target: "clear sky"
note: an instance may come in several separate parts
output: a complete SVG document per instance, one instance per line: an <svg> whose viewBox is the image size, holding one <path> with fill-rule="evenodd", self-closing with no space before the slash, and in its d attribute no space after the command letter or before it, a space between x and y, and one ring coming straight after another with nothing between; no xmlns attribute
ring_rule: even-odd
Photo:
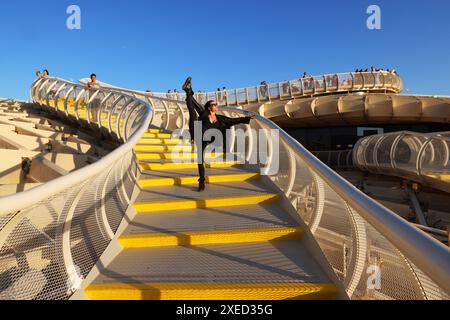
<svg viewBox="0 0 450 320"><path fill-rule="evenodd" d="M100 80L125 87L157 91L179 88L187 75L193 75L196 90L215 90L218 86L232 88L254 85L263 80L273 82L297 78L305 71L315 75L325 73L343 72L373 66L398 69L410 93L450 95L450 0L413 1L409 0L324 0L320 1L286 0L282 1L268 0L108 0L53 0L0 1L0 68L3 75L0 79L0 97L28 99L28 91L36 70L48 68L53 76L76 80L95 72ZM381 6L382 30L369 30L366 25L367 9L372 3ZM81 7L81 30L67 30L67 6L75 4Z"/></svg>

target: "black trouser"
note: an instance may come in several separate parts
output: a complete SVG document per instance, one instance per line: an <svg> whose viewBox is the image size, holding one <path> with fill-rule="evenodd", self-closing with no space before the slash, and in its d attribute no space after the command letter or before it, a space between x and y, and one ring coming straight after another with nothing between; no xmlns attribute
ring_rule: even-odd
<svg viewBox="0 0 450 320"><path fill-rule="evenodd" d="M199 104L194 97L194 93L195 92L191 91L186 93L186 99L187 107L189 111L189 131L191 136L191 140L195 140L195 121L198 121L199 117L199 113L205 108Z"/></svg>
<svg viewBox="0 0 450 320"><path fill-rule="evenodd" d="M203 141L201 148L201 158L198 162L199 178L199 182L205 182L206 180L206 176L204 158L204 153L206 148L208 144L204 142ZM197 147L199 147L198 145Z"/></svg>
<svg viewBox="0 0 450 320"><path fill-rule="evenodd" d="M204 159L204 152L208 144L209 143L203 142L203 137L195 137L195 123L199 118L199 114L205 108L198 103L194 97L194 93L195 92L191 91L186 93L186 99L187 107L189 111L189 130L191 137L191 141L195 141L197 148L197 152L198 158L197 156L199 175L199 182L205 182L206 178Z"/></svg>

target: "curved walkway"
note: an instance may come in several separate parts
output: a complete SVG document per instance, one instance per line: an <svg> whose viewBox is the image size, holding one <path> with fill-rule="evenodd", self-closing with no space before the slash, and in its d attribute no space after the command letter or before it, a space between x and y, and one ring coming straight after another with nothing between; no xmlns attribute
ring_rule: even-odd
<svg viewBox="0 0 450 320"><path fill-rule="evenodd" d="M397 132L387 134L370 136L362 139L356 144L353 153L354 164L361 170L369 171L373 173L392 175L410 179L441 190L446 192L450 192L450 132L425 134L410 132Z"/></svg>

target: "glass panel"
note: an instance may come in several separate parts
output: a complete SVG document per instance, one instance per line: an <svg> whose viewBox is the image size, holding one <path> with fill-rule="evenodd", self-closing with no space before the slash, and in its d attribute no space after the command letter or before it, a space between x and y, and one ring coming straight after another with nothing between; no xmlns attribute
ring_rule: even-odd
<svg viewBox="0 0 450 320"><path fill-rule="evenodd" d="M234 90L228 90L230 91L226 91L227 100L229 105L235 105L237 104L236 95Z"/></svg>
<svg viewBox="0 0 450 320"><path fill-rule="evenodd" d="M265 101L269 100L269 98L268 85L262 85L258 87L259 100L261 101Z"/></svg>
<svg viewBox="0 0 450 320"><path fill-rule="evenodd" d="M325 92L325 82L323 77L321 76L317 76L319 77L314 77L315 92L321 93L319 92Z"/></svg>
<svg viewBox="0 0 450 320"><path fill-rule="evenodd" d="M339 90L351 90L353 87L353 78L351 74L349 73L345 73L347 74L339 74L338 77Z"/></svg>
<svg viewBox="0 0 450 320"><path fill-rule="evenodd" d="M363 87L364 80L362 74L360 73L353 73L354 80L354 84L353 89L359 90L357 89L362 89Z"/></svg>
<svg viewBox="0 0 450 320"><path fill-rule="evenodd" d="M302 94L302 88L301 81L299 80L294 80L290 81L291 84L292 96L296 97L297 96L301 96Z"/></svg>
<svg viewBox="0 0 450 320"><path fill-rule="evenodd" d="M237 95L238 103L241 104L245 104L247 101L246 89L237 89L236 92L237 90Z"/></svg>
<svg viewBox="0 0 450 320"><path fill-rule="evenodd" d="M281 93L281 97L286 98L287 98L291 96L290 91L290 85L289 81L285 81L280 83Z"/></svg>
<svg viewBox="0 0 450 320"><path fill-rule="evenodd" d="M330 91L337 90L338 86L338 76L336 75L326 75L325 78L327 91Z"/></svg>
<svg viewBox="0 0 450 320"><path fill-rule="evenodd" d="M362 73L363 78L364 82L364 88L368 89L376 87L375 86L375 79L374 74L370 73Z"/></svg>
<svg viewBox="0 0 450 320"><path fill-rule="evenodd" d="M310 94L314 93L314 79L311 77L306 77L301 79L303 87L303 93L306 94Z"/></svg>
<svg viewBox="0 0 450 320"><path fill-rule="evenodd" d="M249 102L258 102L258 88L256 87L251 87L247 89L248 94L248 98Z"/></svg>
<svg viewBox="0 0 450 320"><path fill-rule="evenodd" d="M280 96L279 84L277 83L275 84L270 84L269 86L269 90L270 98L279 98Z"/></svg>
<svg viewBox="0 0 450 320"><path fill-rule="evenodd" d="M384 80L383 73L379 72L378 72L374 74L375 78L375 87L378 88L383 88L384 86Z"/></svg>

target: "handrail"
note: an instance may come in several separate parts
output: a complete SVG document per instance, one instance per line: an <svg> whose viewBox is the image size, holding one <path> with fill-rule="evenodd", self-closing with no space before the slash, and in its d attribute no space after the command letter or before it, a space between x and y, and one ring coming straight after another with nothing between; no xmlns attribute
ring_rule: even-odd
<svg viewBox="0 0 450 320"><path fill-rule="evenodd" d="M277 99L284 100L328 94L368 91L400 93L403 89L403 84L401 79L398 75L385 71L378 71L376 72L357 72L328 74L297 79L256 86L204 93L196 93L196 98L200 101L206 103L207 100L216 100L220 105L229 106L234 106L254 103L269 102ZM141 91L140 93L159 98L171 100L185 101L185 93L168 93L152 92L150 93ZM105 86L126 91L127 89L118 88L105 83ZM87 83L88 79L81 79L80 83ZM239 95L246 96L241 100Z"/></svg>
<svg viewBox="0 0 450 320"><path fill-rule="evenodd" d="M360 139L355 146L353 153L354 163L360 170L367 171L378 174L392 175L412 180L441 190L446 192L450 192L450 181L446 179L440 179L440 177L450 175L450 132L434 133L419 133L407 131L397 132L371 136Z"/></svg>

